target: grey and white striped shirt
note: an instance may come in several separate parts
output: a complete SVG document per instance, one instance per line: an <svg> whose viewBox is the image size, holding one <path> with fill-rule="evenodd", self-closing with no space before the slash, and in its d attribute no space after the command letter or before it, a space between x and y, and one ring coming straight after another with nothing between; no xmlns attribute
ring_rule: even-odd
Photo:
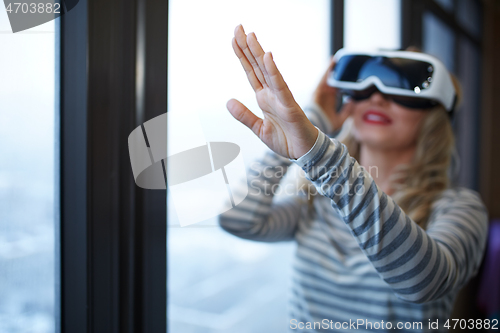
<svg viewBox="0 0 500 333"><path fill-rule="evenodd" d="M345 146L324 133L332 134L332 128L324 114L317 108L311 107L305 110L309 118L320 131L314 147L300 159L293 161L269 151L248 172L249 195L238 206L219 216L219 224L224 230L241 238L267 242L295 240L297 245L294 263L289 308L290 330L294 332L339 331L372 331L379 325L377 331L385 331L389 322L393 332L406 323L405 331L429 331L429 320L434 323L438 318L440 331L450 315L457 293L477 272L483 256L487 236L488 216L483 203L476 192L463 188L452 188L445 190L433 206L427 229L423 230L405 214L393 200L377 187L372 177L349 155ZM282 181L282 172L272 172L286 170L294 162L300 166L321 194L315 197L313 210L307 210L307 202L298 200L294 194L276 201L270 188ZM408 323L422 323L408 330ZM305 326L308 322L317 326L309 329ZM358 320L363 320L360 326L352 326Z"/></svg>

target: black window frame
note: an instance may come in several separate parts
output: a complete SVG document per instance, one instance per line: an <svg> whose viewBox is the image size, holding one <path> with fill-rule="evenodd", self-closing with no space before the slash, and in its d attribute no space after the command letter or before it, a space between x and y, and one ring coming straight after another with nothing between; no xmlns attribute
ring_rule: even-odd
<svg viewBox="0 0 500 333"><path fill-rule="evenodd" d="M337 51L343 47L344 41L344 0L331 0L331 20L330 24L331 28L331 37L330 43L331 55L334 55Z"/></svg>
<svg viewBox="0 0 500 333"><path fill-rule="evenodd" d="M143 190L135 185L129 159L127 140L129 133L144 122L167 111L167 53L168 1L150 0L113 0L109 1L81 0L74 8L60 18L60 210L60 321L57 326L59 332L103 332L110 333L141 332L167 332L166 316L167 312L166 191Z"/></svg>

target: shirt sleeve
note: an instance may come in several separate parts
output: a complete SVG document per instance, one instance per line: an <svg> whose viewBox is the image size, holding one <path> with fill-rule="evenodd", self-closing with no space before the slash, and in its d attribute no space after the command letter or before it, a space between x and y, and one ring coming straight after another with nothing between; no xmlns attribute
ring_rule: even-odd
<svg viewBox="0 0 500 333"><path fill-rule="evenodd" d="M247 182L239 185L248 187L248 194L242 202L228 211L219 215L219 225L228 232L241 238L266 242L273 242L293 240L299 220L302 206L298 196L288 196L278 201L275 195L279 190L280 182L291 164L290 160L267 150L264 156L253 164L247 173Z"/></svg>
<svg viewBox="0 0 500 333"><path fill-rule="evenodd" d="M274 196L283 177L292 163L289 159L283 157L271 151L267 151L262 158L254 163L247 173L247 183L241 183L238 187L248 187L249 194L240 204L228 211L219 215L218 220L219 224L225 231L242 238L266 242L272 242L292 240L294 236L304 206L305 196L300 193L293 193L277 201ZM334 131L328 119L321 109L316 104L312 103L303 109L307 116L317 127L327 131Z"/></svg>
<svg viewBox="0 0 500 333"><path fill-rule="evenodd" d="M380 276L392 289L398 298L414 303L423 303L437 299L452 291L458 290L472 277L477 273L484 253L487 235L487 212L477 193L466 189L458 190L454 197L435 209L431 215L427 230L423 229L407 216L397 204L376 185L371 175L350 156L345 146L337 140L328 138L324 133L320 131L316 142L309 152L297 160L291 160L300 166L321 194L331 199L332 206L337 209L363 252L370 261Z"/></svg>

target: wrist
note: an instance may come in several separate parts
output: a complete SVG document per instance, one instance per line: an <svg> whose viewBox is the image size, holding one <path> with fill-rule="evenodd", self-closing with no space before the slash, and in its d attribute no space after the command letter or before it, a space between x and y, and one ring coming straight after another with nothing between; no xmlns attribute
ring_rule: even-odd
<svg viewBox="0 0 500 333"><path fill-rule="evenodd" d="M305 148L298 151L298 156L290 157L290 161L295 161L311 152L312 151L320 135L320 133L319 129L315 126L311 124L312 127L310 131L311 135L307 135L307 140L304 145Z"/></svg>
<svg viewBox="0 0 500 333"><path fill-rule="evenodd" d="M305 154L299 158L294 160L290 159L293 162L303 169L308 165L311 166L312 160L316 161L313 163L317 163L319 162L318 157L318 155L322 149L322 145L324 150L325 139L326 140L330 140L323 132L319 130L318 132L318 136L312 148Z"/></svg>

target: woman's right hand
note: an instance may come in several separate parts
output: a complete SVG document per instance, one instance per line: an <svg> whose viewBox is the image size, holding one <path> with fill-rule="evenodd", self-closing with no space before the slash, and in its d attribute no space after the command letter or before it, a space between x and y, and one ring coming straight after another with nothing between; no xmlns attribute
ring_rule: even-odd
<svg viewBox="0 0 500 333"><path fill-rule="evenodd" d="M336 107L337 101L336 101L338 89L327 84L327 79L335 65L335 62L332 56L332 58L329 65L313 94L313 100L322 110L329 119L335 131L341 128L344 122L350 114L352 109L352 102L348 102L344 104L339 112L336 111Z"/></svg>
<svg viewBox="0 0 500 333"><path fill-rule="evenodd" d="M318 130L309 120L294 98L277 67L270 52L265 53L253 33L246 35L241 24L235 28L235 36L232 42L233 49L240 61L251 85L256 95L257 102L264 115L264 119L259 118L240 102L234 99L228 101L227 108L234 117L249 128L272 150L278 154L291 159L296 159L302 156L312 148L318 136Z"/></svg>

